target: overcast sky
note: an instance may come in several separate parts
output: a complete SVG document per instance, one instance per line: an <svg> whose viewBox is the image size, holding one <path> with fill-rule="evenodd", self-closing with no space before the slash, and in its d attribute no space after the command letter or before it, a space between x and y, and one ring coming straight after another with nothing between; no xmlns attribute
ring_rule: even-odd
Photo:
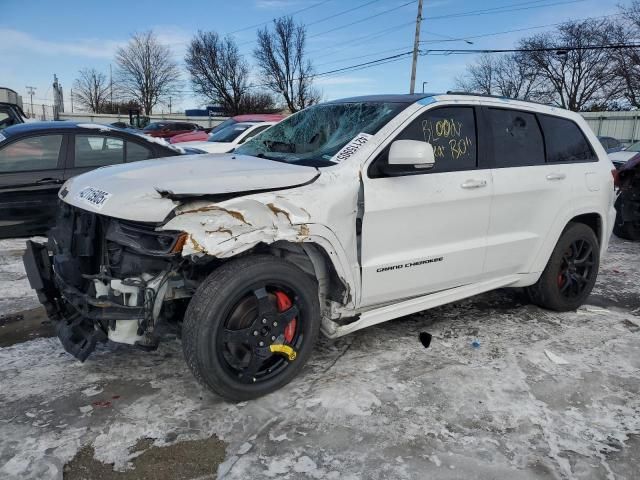
<svg viewBox="0 0 640 480"><path fill-rule="evenodd" d="M113 0L97 2L82 0L1 0L0 5L0 85L16 90L27 104L26 85L38 87L33 102L52 104L52 77L57 74L64 88L67 110L70 88L80 68L95 67L108 74L117 47L124 44L132 33L152 29L170 46L181 64L186 46L196 30L212 30L224 34L233 32L243 52L251 62L257 25L282 15L304 10L294 15L295 20L309 25L307 50L317 72L322 73L412 50L418 1L398 0L255 0L216 1ZM510 48L520 37L552 29L549 25L565 20L616 14L619 0L486 0L481 2L469 0L424 0L422 32L423 49L470 48ZM326 100L370 93L406 93L409 87L411 59L407 57L394 62L350 72L341 72L315 79ZM420 92L425 81L427 91L445 91L454 87L456 78L473 59L473 55L428 55L419 58L416 89ZM181 100L174 99L174 109L199 107L205 103L190 92L189 79L185 73Z"/></svg>

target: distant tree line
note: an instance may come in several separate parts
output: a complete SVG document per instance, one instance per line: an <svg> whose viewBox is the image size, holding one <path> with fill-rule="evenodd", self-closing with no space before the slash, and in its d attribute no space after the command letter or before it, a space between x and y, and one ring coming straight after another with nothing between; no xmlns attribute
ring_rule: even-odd
<svg viewBox="0 0 640 480"><path fill-rule="evenodd" d="M628 6L619 6L621 15L600 19L588 19L580 21L569 21L560 25L553 31L535 35L521 39L516 52L504 54L483 54L473 63L467 66L466 72L456 80L456 87L466 91L542 102L555 105L575 111L591 111L632 109L640 108L640 48L599 49L585 48L595 46L636 44L640 38L640 1L635 0Z"/></svg>
<svg viewBox="0 0 640 480"><path fill-rule="evenodd" d="M312 86L313 68L306 54L306 26L295 23L290 16L274 19L273 24L257 31L257 44L253 52L255 71L251 69L250 63L240 52L237 44L231 36L221 37L216 31L197 32L189 44L184 60L193 92L205 101L220 106L227 115L273 112L285 109L294 112L319 101L321 94ZM159 105L166 105L180 97L183 90L182 73L170 47L161 43L153 30L132 36L128 44L117 50L115 60L117 68L113 81L95 68L81 69L73 85L73 101L82 109L97 113L125 113L131 108L138 108L145 114L150 114Z"/></svg>

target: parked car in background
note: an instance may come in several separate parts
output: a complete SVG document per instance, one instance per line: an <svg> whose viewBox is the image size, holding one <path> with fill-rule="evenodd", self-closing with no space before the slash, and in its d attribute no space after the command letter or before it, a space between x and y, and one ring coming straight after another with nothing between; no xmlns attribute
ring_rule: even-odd
<svg viewBox="0 0 640 480"><path fill-rule="evenodd" d="M4 87L0 87L0 131L8 127L26 122L26 117L22 108L20 96L13 90Z"/></svg>
<svg viewBox="0 0 640 480"><path fill-rule="evenodd" d="M603 136L599 136L598 139L607 153L612 153L620 151L624 149L624 145L618 140L612 137Z"/></svg>
<svg viewBox="0 0 640 480"><path fill-rule="evenodd" d="M600 256L606 251L615 217L613 164L582 116L574 112L518 100L458 94L357 97L314 105L292 115L237 148L233 154L188 156L177 169L170 158L99 169L67 181L60 195L62 212L47 244L28 241L24 261L29 280L47 311L66 351L85 361L99 342L114 341L151 349L158 346L161 322L179 321L186 363L203 385L233 401L249 400L282 387L302 371L321 330L331 338L498 288L526 288L532 303L557 311L575 311L589 296L598 274Z"/></svg>
<svg viewBox="0 0 640 480"><path fill-rule="evenodd" d="M174 136L191 132L202 131L204 128L197 124L188 122L176 122L168 121L166 122L153 122L146 126L142 131L145 134L154 137L168 139L172 138Z"/></svg>
<svg viewBox="0 0 640 480"><path fill-rule="evenodd" d="M261 122L279 122L286 116L279 114L246 114L244 115L239 115L229 118L209 131L202 130L174 136L170 140L171 143L199 141L206 141L211 133L215 133L229 126L237 123L246 122L256 123Z"/></svg>
<svg viewBox="0 0 640 480"><path fill-rule="evenodd" d="M248 122L232 123L224 128L210 134L206 141L198 142L184 142L180 146L204 153L227 153L232 151L239 145L276 124L276 122L260 122L256 123Z"/></svg>
<svg viewBox="0 0 640 480"><path fill-rule="evenodd" d="M609 154L609 157L616 167L618 167L625 163L629 160L640 154L640 142L636 142L627 147L620 151Z"/></svg>
<svg viewBox="0 0 640 480"><path fill-rule="evenodd" d="M619 190L619 194L615 202L615 206L617 214L613 231L616 236L627 240L640 241L640 154L636 154L635 156L623 163L615 164L617 169L617 182Z"/></svg>
<svg viewBox="0 0 640 480"><path fill-rule="evenodd" d="M7 128L0 132L0 238L5 238L43 234L53 225L58 203L57 193L63 182L74 176L102 166L125 163L154 158L179 155L183 150L143 136L105 125L61 121L25 123Z"/></svg>

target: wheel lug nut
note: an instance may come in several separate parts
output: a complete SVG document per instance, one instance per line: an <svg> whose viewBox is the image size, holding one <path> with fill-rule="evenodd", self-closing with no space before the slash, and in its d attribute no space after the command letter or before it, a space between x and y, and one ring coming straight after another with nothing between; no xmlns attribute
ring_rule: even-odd
<svg viewBox="0 0 640 480"><path fill-rule="evenodd" d="M275 336L271 336L271 340L274 341L276 340L276 337Z"/></svg>
<svg viewBox="0 0 640 480"><path fill-rule="evenodd" d="M258 336L259 332L257 330L253 332L254 337L255 336Z"/></svg>
<svg viewBox="0 0 640 480"><path fill-rule="evenodd" d="M263 324L266 324L267 323L267 319L265 318L263 318L262 321Z"/></svg>
<svg viewBox="0 0 640 480"><path fill-rule="evenodd" d="M264 346L264 342L262 341L260 341L258 345L261 347Z"/></svg>
<svg viewBox="0 0 640 480"><path fill-rule="evenodd" d="M273 324L274 327L277 327L278 323L274 321Z"/></svg>

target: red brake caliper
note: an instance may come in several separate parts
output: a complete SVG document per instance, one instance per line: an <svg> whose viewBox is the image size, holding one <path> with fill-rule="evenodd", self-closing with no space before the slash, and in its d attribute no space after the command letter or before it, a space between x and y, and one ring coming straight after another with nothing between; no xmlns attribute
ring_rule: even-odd
<svg viewBox="0 0 640 480"><path fill-rule="evenodd" d="M287 310L292 307L292 301L284 292L280 291L275 291L274 293L276 297L277 303L277 307L279 312L283 312ZM284 333L284 338L287 343L291 343L295 334L297 323L297 318L293 318L285 328Z"/></svg>

